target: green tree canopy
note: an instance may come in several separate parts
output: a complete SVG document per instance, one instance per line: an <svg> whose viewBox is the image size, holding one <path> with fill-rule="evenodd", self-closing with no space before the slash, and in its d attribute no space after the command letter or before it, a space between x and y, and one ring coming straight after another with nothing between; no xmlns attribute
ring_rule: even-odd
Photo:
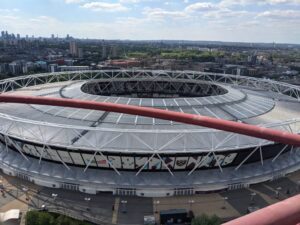
<svg viewBox="0 0 300 225"><path fill-rule="evenodd" d="M221 223L221 222L220 218L215 215L211 216L205 215L207 214L202 214L202 215L197 217L192 220L192 225L220 225Z"/></svg>
<svg viewBox="0 0 300 225"><path fill-rule="evenodd" d="M85 222L76 220L72 218L54 213L45 212L33 211L29 211L26 215L26 225L92 225L89 223Z"/></svg>

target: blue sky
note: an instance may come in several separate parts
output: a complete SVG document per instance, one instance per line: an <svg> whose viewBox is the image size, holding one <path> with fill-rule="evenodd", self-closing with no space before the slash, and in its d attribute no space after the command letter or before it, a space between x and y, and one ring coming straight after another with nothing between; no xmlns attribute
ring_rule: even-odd
<svg viewBox="0 0 300 225"><path fill-rule="evenodd" d="M149 39L203 40L228 41L259 42L269 42L300 43L300 0L174 0L170 1L152 0L104 0L100 1L94 0L0 0L0 30L5 30L16 33L49 37L52 33L61 37L69 34L75 37L84 38L115 39L149 40Z"/></svg>

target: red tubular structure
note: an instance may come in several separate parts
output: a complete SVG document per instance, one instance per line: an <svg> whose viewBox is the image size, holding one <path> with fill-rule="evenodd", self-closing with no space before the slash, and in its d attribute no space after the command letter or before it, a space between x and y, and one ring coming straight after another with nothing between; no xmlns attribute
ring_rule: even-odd
<svg viewBox="0 0 300 225"><path fill-rule="evenodd" d="M94 110L98 110L121 113L148 117L161 119L174 121L193 125L206 127L240 134L286 144L300 147L300 135L262 127L231 121L204 116L184 113L164 110L155 108L134 106L121 104L102 102L68 99L31 96L23 96L7 94L0 94L0 102L19 103L30 104L45 105L78 108Z"/></svg>
<svg viewBox="0 0 300 225"><path fill-rule="evenodd" d="M222 225L297 225L300 221L300 195L298 195L288 199L259 210L250 214L231 221Z"/></svg>

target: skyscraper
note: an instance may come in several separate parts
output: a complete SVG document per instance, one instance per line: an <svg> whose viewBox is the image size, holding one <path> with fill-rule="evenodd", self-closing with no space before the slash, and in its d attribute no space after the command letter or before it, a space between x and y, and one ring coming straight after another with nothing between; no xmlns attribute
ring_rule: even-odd
<svg viewBox="0 0 300 225"><path fill-rule="evenodd" d="M107 58L107 48L105 44L104 39L102 42L102 57L103 59Z"/></svg>
<svg viewBox="0 0 300 225"><path fill-rule="evenodd" d="M71 41L70 44L70 54L73 56L77 56L78 52L78 47L76 42L75 41Z"/></svg>
<svg viewBox="0 0 300 225"><path fill-rule="evenodd" d="M117 57L117 52L118 54L117 50L117 46L116 45L112 45L111 48L111 57L113 58Z"/></svg>
<svg viewBox="0 0 300 225"><path fill-rule="evenodd" d="M83 58L83 49L82 48L78 48L78 50L77 54L78 58Z"/></svg>

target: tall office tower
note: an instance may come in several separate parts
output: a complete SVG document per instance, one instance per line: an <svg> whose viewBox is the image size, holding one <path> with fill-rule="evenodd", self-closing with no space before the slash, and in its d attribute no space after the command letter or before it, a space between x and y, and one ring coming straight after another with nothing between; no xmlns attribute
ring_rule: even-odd
<svg viewBox="0 0 300 225"><path fill-rule="evenodd" d="M20 34L17 34L17 38L19 41L20 37Z"/></svg>
<svg viewBox="0 0 300 225"><path fill-rule="evenodd" d="M77 53L78 58L83 58L83 49L82 48L78 48L78 53L77 51L78 55Z"/></svg>
<svg viewBox="0 0 300 225"><path fill-rule="evenodd" d="M116 45L112 45L111 48L111 57L114 57L112 58L117 57L117 46Z"/></svg>
<svg viewBox="0 0 300 225"><path fill-rule="evenodd" d="M70 54L73 56L77 56L78 52L78 47L76 42L75 41L71 41L70 44Z"/></svg>
<svg viewBox="0 0 300 225"><path fill-rule="evenodd" d="M103 40L102 45L102 58L107 58L107 48Z"/></svg>
<svg viewBox="0 0 300 225"><path fill-rule="evenodd" d="M55 37L55 35L53 33L51 36L51 39L54 39Z"/></svg>

